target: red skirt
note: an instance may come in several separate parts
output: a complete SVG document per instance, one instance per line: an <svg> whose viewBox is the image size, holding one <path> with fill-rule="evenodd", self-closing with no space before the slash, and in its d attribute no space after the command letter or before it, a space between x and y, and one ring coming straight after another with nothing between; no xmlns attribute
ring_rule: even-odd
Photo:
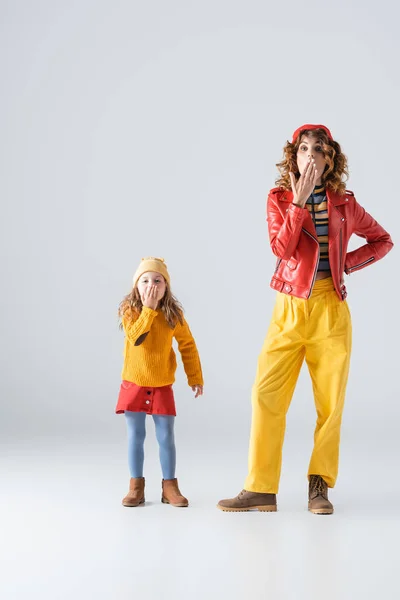
<svg viewBox="0 0 400 600"><path fill-rule="evenodd" d="M175 403L172 385L157 387L144 387L136 385L135 383L123 380L121 385L115 413L120 414L126 411L139 412L144 412L148 414L155 414L176 416L176 412Z"/></svg>

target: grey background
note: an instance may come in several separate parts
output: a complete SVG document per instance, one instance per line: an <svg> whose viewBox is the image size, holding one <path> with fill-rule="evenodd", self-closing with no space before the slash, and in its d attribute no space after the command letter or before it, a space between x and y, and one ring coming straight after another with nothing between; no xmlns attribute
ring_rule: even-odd
<svg viewBox="0 0 400 600"><path fill-rule="evenodd" d="M87 470L105 479L111 510L117 510L127 482L124 419L113 414L119 387L123 342L115 312L142 255L164 256L170 269L173 291L182 302L201 355L205 379L205 396L194 401L180 366L175 387L178 411L177 430L179 473L190 493L209 509L221 496L238 493L246 473L251 384L274 302L274 293L268 286L275 260L269 248L265 212L265 196L274 183L283 145L297 126L310 121L327 125L348 156L351 175L348 185L362 205L398 240L399 50L397 3L393 2L227 2L34 1L0 2L1 77L0 166L2 273L1 314L1 432L3 465L10 484L3 498L12 506L29 473L38 473L43 486L38 506L53 506L51 479L61 472L82 473L79 490L86 490ZM341 492L357 514L360 492L378 491L385 480L393 511L398 490L390 479L398 460L398 272L396 248L385 260L346 279L354 329L353 357L343 426ZM303 369L289 414L282 491L289 495L301 487L301 501L315 418L308 372ZM146 450L155 478L159 478L154 435L150 427ZM114 588L102 587L104 597L119 597ZM13 543L16 524L6 511ZM367 581L365 593L374 591L372 581ZM73 521L82 518L78 503ZM347 597L345 576L340 596ZM99 492L87 487L88 499ZM351 249L363 242L353 238ZM50 547L43 542L43 557Z"/></svg>

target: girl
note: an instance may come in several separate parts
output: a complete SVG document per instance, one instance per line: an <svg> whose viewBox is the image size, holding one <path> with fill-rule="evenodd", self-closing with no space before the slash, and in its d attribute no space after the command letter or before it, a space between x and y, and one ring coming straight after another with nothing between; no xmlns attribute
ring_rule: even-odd
<svg viewBox="0 0 400 600"><path fill-rule="evenodd" d="M351 351L351 323L342 273L350 274L375 263L386 255L393 246L390 236L357 202L353 193L345 188L344 177L348 175L346 158L328 128L322 125L304 125L295 131L292 139L284 148L284 159L277 166L280 172L278 187L270 191L267 204L267 216L271 249L278 258L270 286L278 292L271 324L260 356L252 397L253 410L249 457L249 470L244 489L235 498L220 501L217 507L225 511L246 511L252 509L263 511L277 511L276 496L279 484L286 416L304 358L312 379L317 416L313 450L308 470L309 488L308 509L315 514L332 514L334 509L328 498L327 488L334 487L337 478L340 430ZM348 241L353 233L366 239L366 243L355 251L347 252Z"/></svg>
<svg viewBox="0 0 400 600"><path fill-rule="evenodd" d="M124 362L122 373L122 382L115 413L125 413L128 432L128 454L131 479L128 493L122 501L125 507L136 507L145 502L143 469L144 457L145 423L146 415L153 415L163 477L161 502L177 507L188 507L188 501L180 492L175 474L176 455L174 439L174 423L176 412L172 384L175 380L176 358L172 345L173 336L177 340L188 382L197 397L203 394L203 381L201 365L195 342L183 314L183 309L170 291L170 278L166 264L162 258L147 257L142 260L133 278L133 289L122 301L119 307L119 315L125 335Z"/></svg>

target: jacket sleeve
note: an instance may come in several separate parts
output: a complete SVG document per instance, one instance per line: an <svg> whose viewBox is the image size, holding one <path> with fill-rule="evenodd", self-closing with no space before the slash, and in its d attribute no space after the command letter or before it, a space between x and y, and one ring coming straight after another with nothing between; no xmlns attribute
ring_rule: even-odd
<svg viewBox="0 0 400 600"><path fill-rule="evenodd" d="M273 253L279 258L287 260L292 256L298 244L304 220L307 213L307 209L299 207L292 203L288 203L288 207L285 216L283 217L276 203L276 194L269 193L267 204L267 217L270 245Z"/></svg>
<svg viewBox="0 0 400 600"><path fill-rule="evenodd" d="M354 212L353 217L354 221L354 233L359 236L364 238L368 242L359 248L346 254L345 267L345 273L350 274L355 271L359 270L383 258L393 247L393 243L389 234L354 198Z"/></svg>
<svg viewBox="0 0 400 600"><path fill-rule="evenodd" d="M181 355L184 368L190 386L199 385L203 385L203 378L200 360L196 344L188 325L184 318L182 325L178 322L174 332L174 336L177 341L179 351Z"/></svg>
<svg viewBox="0 0 400 600"><path fill-rule="evenodd" d="M150 308L143 306L141 313L137 318L134 318L132 313L128 313L122 317L122 323L125 334L130 343L136 345L141 336L149 332L153 321L158 313Z"/></svg>

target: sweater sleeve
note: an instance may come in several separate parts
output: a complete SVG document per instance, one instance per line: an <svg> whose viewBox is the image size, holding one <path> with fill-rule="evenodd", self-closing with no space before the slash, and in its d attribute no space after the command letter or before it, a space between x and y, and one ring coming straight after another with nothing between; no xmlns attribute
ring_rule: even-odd
<svg viewBox="0 0 400 600"><path fill-rule="evenodd" d="M360 270L368 265L381 259L392 249L393 243L389 234L354 198L354 233L359 236L365 239L367 243L355 250L346 254L345 269L346 274L350 274L355 271Z"/></svg>
<svg viewBox="0 0 400 600"><path fill-rule="evenodd" d="M182 325L178 322L174 332L174 336L177 341L179 351L181 355L184 368L190 386L199 385L203 385L203 378L200 360L196 344L188 325L184 318Z"/></svg>
<svg viewBox="0 0 400 600"><path fill-rule="evenodd" d="M141 313L137 318L134 318L132 314L123 316L122 323L127 340L134 345L138 345L137 342L141 336L149 332L154 319L158 313L153 309L143 306Z"/></svg>

